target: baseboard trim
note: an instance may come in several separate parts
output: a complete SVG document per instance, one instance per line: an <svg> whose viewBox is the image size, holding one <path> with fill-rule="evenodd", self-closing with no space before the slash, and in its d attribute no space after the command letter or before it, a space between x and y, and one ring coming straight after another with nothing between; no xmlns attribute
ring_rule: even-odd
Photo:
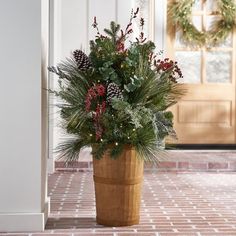
<svg viewBox="0 0 236 236"><path fill-rule="evenodd" d="M44 231L46 223L48 218L49 212L50 206L49 208L50 203L50 199L47 199L49 200L45 203L44 210L42 213L0 213L0 233L9 232L35 232Z"/></svg>
<svg viewBox="0 0 236 236"><path fill-rule="evenodd" d="M42 230L44 230L50 213L50 197L47 197L45 204L44 211L43 210L44 218L44 229Z"/></svg>

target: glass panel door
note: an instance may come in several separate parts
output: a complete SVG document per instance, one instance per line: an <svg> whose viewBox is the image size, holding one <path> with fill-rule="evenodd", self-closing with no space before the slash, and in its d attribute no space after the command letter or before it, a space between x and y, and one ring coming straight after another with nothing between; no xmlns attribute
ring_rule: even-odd
<svg viewBox="0 0 236 236"><path fill-rule="evenodd" d="M181 33L174 30L169 21L168 28L168 56L178 61L179 65L183 72L184 78L180 82L184 83L188 92L177 105L172 108L174 115L174 124L177 132L178 140L170 141L174 143L191 144L197 143L202 144L213 143L217 144L226 143L236 143L235 126L235 57L236 51L235 32L232 32L224 42L216 46L189 47L181 39ZM219 19L217 1L213 0L197 0L192 9L192 22L199 31L209 30L213 22Z"/></svg>

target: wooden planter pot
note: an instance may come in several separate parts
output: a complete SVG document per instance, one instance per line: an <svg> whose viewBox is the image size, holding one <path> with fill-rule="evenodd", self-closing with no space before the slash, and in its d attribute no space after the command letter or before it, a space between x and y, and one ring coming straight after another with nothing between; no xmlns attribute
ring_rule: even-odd
<svg viewBox="0 0 236 236"><path fill-rule="evenodd" d="M118 159L111 159L108 153L105 154L102 159L98 160L93 157L94 178L95 190L96 203L97 223L102 225L111 226L126 226L138 224L140 216L139 217L141 195L141 191L143 175L143 161L137 158L137 153L133 148L127 147Z"/></svg>

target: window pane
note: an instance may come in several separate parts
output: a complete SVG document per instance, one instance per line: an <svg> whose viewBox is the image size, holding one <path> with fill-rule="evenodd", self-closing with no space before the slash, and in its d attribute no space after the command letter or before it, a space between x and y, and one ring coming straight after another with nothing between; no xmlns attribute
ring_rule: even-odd
<svg viewBox="0 0 236 236"><path fill-rule="evenodd" d="M200 83L201 79L200 80L201 72L200 74L201 68L200 62L201 60L201 56L200 52L192 51L179 51L175 52L175 59L178 63L183 73L184 78L180 80L180 82L187 83Z"/></svg>
<svg viewBox="0 0 236 236"><path fill-rule="evenodd" d="M231 65L231 52L207 52L206 55L206 78L207 82L216 83L225 83L230 82L231 72L230 73Z"/></svg>

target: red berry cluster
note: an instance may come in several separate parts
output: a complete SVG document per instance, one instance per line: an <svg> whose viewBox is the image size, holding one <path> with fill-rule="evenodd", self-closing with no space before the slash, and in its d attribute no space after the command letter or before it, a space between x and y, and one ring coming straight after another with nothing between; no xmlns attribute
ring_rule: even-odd
<svg viewBox="0 0 236 236"><path fill-rule="evenodd" d="M124 42L120 41L117 41L116 46L116 50L119 52L125 52L125 46Z"/></svg>
<svg viewBox="0 0 236 236"><path fill-rule="evenodd" d="M101 124L100 119L103 113L105 112L106 108L106 102L104 101L102 101L102 104L99 104L98 102L95 113L93 113L93 118L94 124L96 135L96 140L97 140L101 139L103 131L104 130Z"/></svg>
<svg viewBox="0 0 236 236"><path fill-rule="evenodd" d="M92 102L95 101L95 109L92 114L96 135L96 140L99 140L101 137L103 132L103 128L100 121L102 115L106 110L106 99L105 101L106 90L105 86L101 84L97 84L90 88L87 93L85 103L85 108L87 112L90 112L91 110Z"/></svg>
<svg viewBox="0 0 236 236"><path fill-rule="evenodd" d="M160 60L154 61L154 65L156 66L157 71L163 72L164 71L170 71L171 73L169 78L174 82L177 82L178 77L179 78L183 78L183 75L180 69L177 64L177 62L175 62L169 59L170 58L165 58L164 60Z"/></svg>
<svg viewBox="0 0 236 236"><path fill-rule="evenodd" d="M88 90L86 97L85 103L86 111L89 112L90 112L91 108L92 100L93 100L99 97L104 97L106 93L106 89L103 84L99 84L95 85Z"/></svg>

